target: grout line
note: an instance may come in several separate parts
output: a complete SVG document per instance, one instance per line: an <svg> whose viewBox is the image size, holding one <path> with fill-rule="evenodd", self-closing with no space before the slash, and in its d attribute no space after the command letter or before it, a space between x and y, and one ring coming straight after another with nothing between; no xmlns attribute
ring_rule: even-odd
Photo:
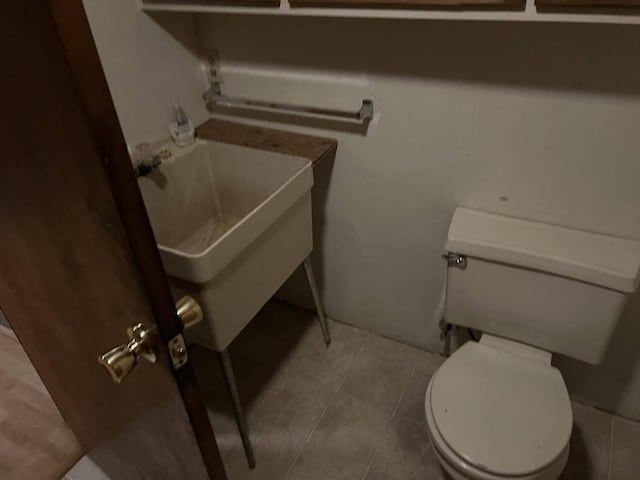
<svg viewBox="0 0 640 480"><path fill-rule="evenodd" d="M608 460L608 467L607 480L611 480L612 474L613 453L614 437L614 426L615 424L614 419L615 419L614 415L611 415L610 434L610 440Z"/></svg>
<svg viewBox="0 0 640 480"><path fill-rule="evenodd" d="M448 355L436 350L427 349L426 346L420 344L416 344L384 334L374 330L367 329L363 327L333 316L326 315L327 320L367 333L368 336L374 336L389 340L420 351L446 358ZM295 305L283 300L277 299L272 299L271 302L279 303L293 309L298 309L313 313L317 315L315 307L306 307Z"/></svg>
<svg viewBox="0 0 640 480"><path fill-rule="evenodd" d="M265 402L267 398L275 388L276 385L279 380L284 377L284 376L291 367L295 359L297 359L301 352L297 352L286 360L282 366L282 368L278 368L277 372L271 380L269 385L266 390L264 394L255 407L249 416L247 416L247 419L251 419L255 417L260 408Z"/></svg>
<svg viewBox="0 0 640 480"><path fill-rule="evenodd" d="M370 460L364 473L361 480L365 480L368 475L378 453L381 448L384 441L387 436L387 433L403 399L410 383L416 371L416 367L414 366L404 386L400 396L396 404L386 425L382 436L372 455Z"/></svg>
<svg viewBox="0 0 640 480"><path fill-rule="evenodd" d="M302 351L297 351L284 362L282 366L271 380L264 393L252 409L251 412L245 410L245 414L247 421L252 420L256 420L260 407L264 404L271 393L274 389L279 379L283 378L286 373L291 367L296 359L301 355ZM229 456L231 452L237 445L241 444L241 438L237 438L224 452L221 452L221 456L224 461ZM260 363L252 358L241 354L238 355L255 363ZM237 421L234 415L233 419L236 424L236 430L237 428ZM251 429L249 426L249 436L251 433Z"/></svg>
<svg viewBox="0 0 640 480"><path fill-rule="evenodd" d="M640 423L640 420L631 417L626 415L624 415L611 409L602 407L581 399L582 398L575 398L570 396L570 401L589 408L590 409L594 409L601 412L606 413L615 417L622 418L620 419L631 421L636 423Z"/></svg>
<svg viewBox="0 0 640 480"><path fill-rule="evenodd" d="M353 354L351 358L344 374L319 416L317 420L306 437L301 447L292 461L290 467L282 478L282 480L286 480L292 471L298 459L303 452L311 437L324 417L327 411L340 390L351 370L355 359L363 350L371 335L368 331L365 340L359 350Z"/></svg>
<svg viewBox="0 0 640 480"><path fill-rule="evenodd" d="M294 363L302 354L302 349L299 349L300 345L299 344L294 347L293 355L289 356L277 371L266 390L259 401L255 406L250 415L247 415L247 419L254 419L261 405L265 402L267 398L274 389L278 381L285 376L285 375L292 367ZM249 360L254 361L250 357Z"/></svg>

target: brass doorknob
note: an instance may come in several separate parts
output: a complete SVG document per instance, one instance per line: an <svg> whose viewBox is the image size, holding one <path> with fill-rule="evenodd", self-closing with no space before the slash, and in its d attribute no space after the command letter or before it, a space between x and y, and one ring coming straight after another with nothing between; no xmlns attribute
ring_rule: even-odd
<svg viewBox="0 0 640 480"><path fill-rule="evenodd" d="M185 328L187 328L199 323L203 318L203 313L202 309L196 300L189 296L185 296L176 302L176 311Z"/></svg>
<svg viewBox="0 0 640 480"><path fill-rule="evenodd" d="M152 329L145 329L141 323L127 329L127 333L129 338L129 342L115 347L99 357L98 361L107 371L115 383L119 384L128 375L138 362L142 358L151 363L156 363L157 357L153 345L155 341L153 338Z"/></svg>
<svg viewBox="0 0 640 480"><path fill-rule="evenodd" d="M104 367L115 383L120 383L130 373L141 358L151 363L155 363L157 359L155 348L156 341L154 327L145 329L141 323L127 329L129 341L125 344L117 346L97 358L100 364ZM189 296L183 296L176 304L176 312L185 328L190 327L203 320L203 312L196 300ZM187 353L186 344L181 334L168 343L169 351L175 369L185 364L187 360Z"/></svg>

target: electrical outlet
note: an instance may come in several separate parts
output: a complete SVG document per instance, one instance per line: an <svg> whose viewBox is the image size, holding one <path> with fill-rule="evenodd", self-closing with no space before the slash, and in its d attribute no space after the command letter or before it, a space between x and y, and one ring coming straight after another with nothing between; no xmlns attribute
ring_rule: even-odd
<svg viewBox="0 0 640 480"><path fill-rule="evenodd" d="M202 67L206 73L207 79L209 83L222 83L222 77L220 69L220 61L219 52L214 49L204 49L202 52L201 61Z"/></svg>

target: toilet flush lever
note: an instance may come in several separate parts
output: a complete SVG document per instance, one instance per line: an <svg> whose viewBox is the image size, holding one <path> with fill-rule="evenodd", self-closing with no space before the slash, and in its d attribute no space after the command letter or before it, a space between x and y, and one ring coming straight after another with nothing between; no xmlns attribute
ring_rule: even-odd
<svg viewBox="0 0 640 480"><path fill-rule="evenodd" d="M466 256L451 252L442 255L442 258L446 260L448 267L456 267L464 270L467 266L467 258Z"/></svg>

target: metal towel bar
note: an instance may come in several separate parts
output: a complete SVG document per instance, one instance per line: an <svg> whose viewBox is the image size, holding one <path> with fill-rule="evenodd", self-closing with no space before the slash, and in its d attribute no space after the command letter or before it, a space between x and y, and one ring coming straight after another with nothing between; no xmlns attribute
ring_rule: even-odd
<svg viewBox="0 0 640 480"><path fill-rule="evenodd" d="M201 96L207 105L211 102L216 104L230 107L251 108L256 108L308 114L326 117L335 117L361 121L368 121L373 119L373 100L369 99L364 99L360 108L356 111L348 111L335 109L305 106L284 103L256 100L240 97L229 96L222 94L219 83L212 82L210 88Z"/></svg>

